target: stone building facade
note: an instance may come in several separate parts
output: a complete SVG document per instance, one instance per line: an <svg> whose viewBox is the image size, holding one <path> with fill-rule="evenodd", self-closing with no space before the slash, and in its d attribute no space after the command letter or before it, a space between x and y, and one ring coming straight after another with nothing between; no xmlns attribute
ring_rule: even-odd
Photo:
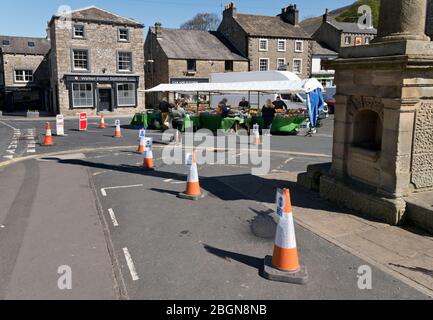
<svg viewBox="0 0 433 320"><path fill-rule="evenodd" d="M287 8L283 8L281 13L277 17L242 14L238 13L234 3L229 3L225 8L223 15L223 20L218 30L242 55L248 58L249 62L249 71L285 70L294 72L302 78L309 78L311 75L311 63L313 44L312 38L299 26L299 11L295 5L288 6Z"/></svg>
<svg viewBox="0 0 433 320"><path fill-rule="evenodd" d="M311 37L318 42L323 43L333 51L340 52L342 48L356 46L366 45L370 44L377 34L377 29L373 28L363 29L360 28L357 23L338 22L334 19L330 19L327 10L323 16L322 23Z"/></svg>
<svg viewBox="0 0 433 320"><path fill-rule="evenodd" d="M233 48L222 35L214 32L162 28L161 23L156 23L154 27L149 29L145 43L146 77L146 88L152 88L162 83L186 83L209 82L209 75L212 73L231 72L241 72L248 71L248 60ZM147 95L146 103L150 107L154 107L158 105L162 98L163 94L151 93ZM193 103L197 103L197 97L185 95L186 99ZM208 97L206 93L202 93L201 100L207 101ZM175 97L173 93L169 98L172 102Z"/></svg>
<svg viewBox="0 0 433 320"><path fill-rule="evenodd" d="M50 47L49 40L42 38L32 38L20 37L0 36L0 110L6 113L10 112L34 110L43 111L49 111L50 98L48 89L50 80L48 54Z"/></svg>
<svg viewBox="0 0 433 320"><path fill-rule="evenodd" d="M58 15L54 15L49 23L49 32L51 44L50 62L51 66L51 84L53 112L68 115L75 115L84 111L92 115L102 111L122 114L141 111L145 109L144 76L143 25L133 20L121 17L93 6L84 9L73 11L65 17Z"/></svg>

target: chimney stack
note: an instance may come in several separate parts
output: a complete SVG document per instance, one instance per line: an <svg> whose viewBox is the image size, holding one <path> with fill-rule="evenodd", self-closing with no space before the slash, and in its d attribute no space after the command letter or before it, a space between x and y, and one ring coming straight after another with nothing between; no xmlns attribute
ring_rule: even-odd
<svg viewBox="0 0 433 320"><path fill-rule="evenodd" d="M230 4L225 5L223 14L223 18L229 18L236 17L237 13L237 11L236 6L234 2L228 3Z"/></svg>
<svg viewBox="0 0 433 320"><path fill-rule="evenodd" d="M279 15L284 22L297 26L299 23L299 11L297 8L296 4L294 5L290 5L287 7L282 9L282 13Z"/></svg>
<svg viewBox="0 0 433 320"><path fill-rule="evenodd" d="M160 22L156 22L158 23L155 23L155 34L157 38L160 38L162 35L162 27L161 29L162 24Z"/></svg>
<svg viewBox="0 0 433 320"><path fill-rule="evenodd" d="M326 9L325 14L323 16L323 23L326 23L328 20L328 11L329 13L328 9Z"/></svg>

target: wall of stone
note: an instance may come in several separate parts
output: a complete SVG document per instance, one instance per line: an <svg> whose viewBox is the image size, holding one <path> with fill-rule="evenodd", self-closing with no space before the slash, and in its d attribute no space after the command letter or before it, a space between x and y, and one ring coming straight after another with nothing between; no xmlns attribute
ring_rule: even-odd
<svg viewBox="0 0 433 320"><path fill-rule="evenodd" d="M247 35L244 31L239 25L232 17L228 16L224 16L224 18L218 29L219 32L224 35L237 50L245 57L248 55L248 46Z"/></svg>
<svg viewBox="0 0 433 320"><path fill-rule="evenodd" d="M50 78L48 58L44 56L40 55L24 55L18 54L14 55L10 54L4 54L4 70L5 86L16 86L14 87L28 86L25 84L15 83L15 69L26 69L33 70L33 82L28 85L33 85L47 86Z"/></svg>
<svg viewBox="0 0 433 320"><path fill-rule="evenodd" d="M415 128L412 167L412 182L418 189L433 187L433 100L428 101L423 101L420 105L416 112L415 121Z"/></svg>
<svg viewBox="0 0 433 320"><path fill-rule="evenodd" d="M341 47L341 32L337 30L329 24L327 23L322 23L318 30L315 32L313 36L312 36L314 40L325 43L333 50L337 52L339 52L339 51Z"/></svg>
<svg viewBox="0 0 433 320"><path fill-rule="evenodd" d="M88 49L90 53L90 74L103 75L105 70L105 74L112 75L116 74L119 75L126 73L117 73L117 51L132 51L133 63L133 74L139 75L138 98L138 108L123 108L115 109L115 113L121 114L138 112L145 109L145 103L144 56L144 42L143 29L130 27L130 42L124 43L118 41L118 30L119 26L115 25L88 23L79 23L85 25L86 39L72 39L72 28L62 28L58 20L54 20L51 26L51 30L52 52L55 65L53 71L56 75L58 88L59 88L58 94L59 108L64 115L75 115L84 110L70 110L69 95L69 91L65 83L61 81L66 73L77 73L77 71L73 71L71 55L73 49ZM87 109L88 114L95 114L97 109Z"/></svg>
<svg viewBox="0 0 433 320"><path fill-rule="evenodd" d="M284 58L288 67L288 71L293 71L293 59L302 59L302 73L298 75L302 78L309 78L311 74L312 47L313 43L312 41L300 39L286 39L286 52L281 52L277 50L278 38L268 38L268 51L259 51L259 40L265 38L253 37L249 37L248 56L250 60L250 71L259 71L259 64L260 58L265 58L269 59L269 70L277 70L277 58ZM297 40L303 41L303 52L301 53L295 52L295 41Z"/></svg>

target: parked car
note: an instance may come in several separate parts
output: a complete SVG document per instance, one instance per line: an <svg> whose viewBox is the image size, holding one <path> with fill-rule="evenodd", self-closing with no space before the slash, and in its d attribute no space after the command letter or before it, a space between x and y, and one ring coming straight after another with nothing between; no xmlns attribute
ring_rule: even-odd
<svg viewBox="0 0 433 320"><path fill-rule="evenodd" d="M336 101L334 97L336 93L336 89L334 88L326 88L324 94L324 99L326 103L328 106L329 114L335 114L335 107Z"/></svg>

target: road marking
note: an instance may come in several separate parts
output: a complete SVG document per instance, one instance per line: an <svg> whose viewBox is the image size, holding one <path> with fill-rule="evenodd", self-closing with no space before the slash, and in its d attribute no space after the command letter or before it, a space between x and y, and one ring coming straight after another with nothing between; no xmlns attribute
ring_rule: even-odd
<svg viewBox="0 0 433 320"><path fill-rule="evenodd" d="M106 191L109 190L123 189L132 188L142 187L145 185L141 184L140 185L136 185L122 186L113 187L101 188L101 193L105 198L107 195Z"/></svg>
<svg viewBox="0 0 433 320"><path fill-rule="evenodd" d="M131 275L133 281L137 281L140 279L136 270L135 266L128 248L124 248L123 250L127 263L128 267L130 271Z"/></svg>
<svg viewBox="0 0 433 320"><path fill-rule="evenodd" d="M271 171L274 172L280 172L284 167L286 165L290 162L294 160L294 158L290 158L286 160L285 160L283 164L279 165L278 167Z"/></svg>
<svg viewBox="0 0 433 320"><path fill-rule="evenodd" d="M0 121L0 123L8 127L17 132L21 130L19 129L18 129L2 121Z"/></svg>
<svg viewBox="0 0 433 320"><path fill-rule="evenodd" d="M115 215L114 210L110 208L109 210L108 208L108 211L109 213L114 226L114 227L118 227L119 225Z"/></svg>

